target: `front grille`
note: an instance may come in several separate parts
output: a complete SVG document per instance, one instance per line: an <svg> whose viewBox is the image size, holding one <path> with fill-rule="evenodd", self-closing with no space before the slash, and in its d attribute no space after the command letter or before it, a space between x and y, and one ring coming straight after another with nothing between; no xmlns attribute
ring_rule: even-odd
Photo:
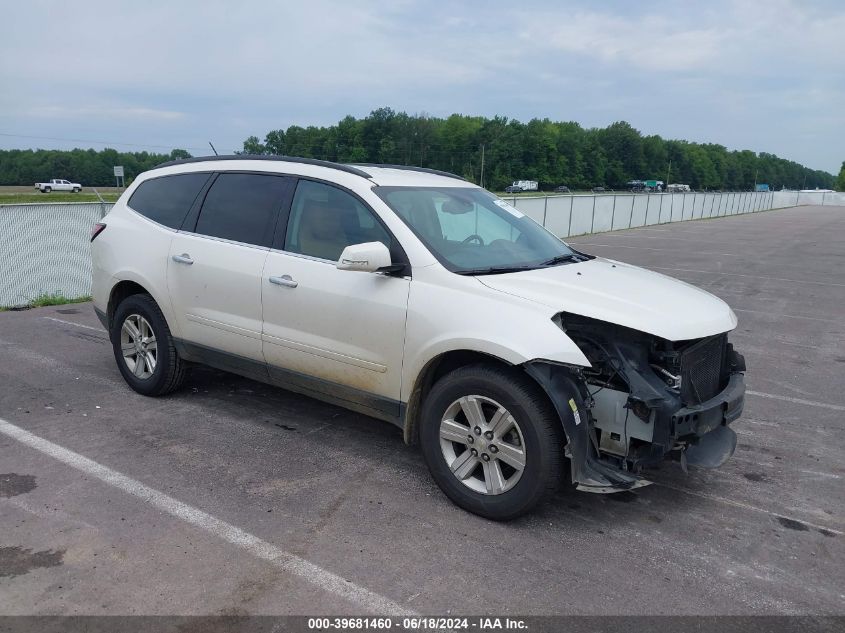
<svg viewBox="0 0 845 633"><path fill-rule="evenodd" d="M727 338L725 334L721 334L701 340L684 350L681 356L681 396L684 404L689 405L699 404L715 396L720 392L723 385L723 369Z"/></svg>

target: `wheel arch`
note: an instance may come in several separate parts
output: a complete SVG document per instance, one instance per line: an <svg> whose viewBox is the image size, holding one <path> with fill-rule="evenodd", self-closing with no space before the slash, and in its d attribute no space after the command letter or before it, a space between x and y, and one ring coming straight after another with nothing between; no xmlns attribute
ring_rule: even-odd
<svg viewBox="0 0 845 633"><path fill-rule="evenodd" d="M161 310L169 327L173 330L173 321L170 317L167 302L163 301L155 292L151 290L151 284L147 283L144 280L128 277L116 281L110 289L106 312L108 327L110 333L114 315L118 305L124 300L130 296L137 294L147 294L151 296Z"/></svg>
<svg viewBox="0 0 845 633"><path fill-rule="evenodd" d="M419 432L419 424L423 401L434 384L442 377L454 370L464 366L483 363L489 365L505 367L515 367L519 369L533 382L538 386L540 392L547 398L550 405L554 405L546 386L531 372L526 370L527 363L515 363L494 354L473 349L454 349L441 353L428 361L417 376L405 407L403 425L403 438L406 444L413 445L418 444Z"/></svg>
<svg viewBox="0 0 845 633"><path fill-rule="evenodd" d="M455 349L441 353L427 361L416 377L407 402L405 408L403 435L405 443L409 445L418 444L419 419L424 398L438 379L457 368L471 364L482 363L497 364L503 366L514 366L510 362L489 353L470 349Z"/></svg>

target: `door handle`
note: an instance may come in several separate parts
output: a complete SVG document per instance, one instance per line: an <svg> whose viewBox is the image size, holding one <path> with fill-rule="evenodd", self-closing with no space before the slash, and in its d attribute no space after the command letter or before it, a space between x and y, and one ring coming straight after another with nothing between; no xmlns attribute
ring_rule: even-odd
<svg viewBox="0 0 845 633"><path fill-rule="evenodd" d="M173 255L171 259L175 262L190 265L191 265L195 262L191 258L188 253L184 253L180 255Z"/></svg>
<svg viewBox="0 0 845 633"><path fill-rule="evenodd" d="M269 277L270 283L286 287L295 288L298 286L298 282L293 280L290 275L284 275L280 276L273 276Z"/></svg>

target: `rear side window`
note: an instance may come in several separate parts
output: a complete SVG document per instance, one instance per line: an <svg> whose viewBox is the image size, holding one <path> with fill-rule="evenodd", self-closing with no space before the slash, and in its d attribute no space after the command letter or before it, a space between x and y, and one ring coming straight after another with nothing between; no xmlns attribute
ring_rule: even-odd
<svg viewBox="0 0 845 633"><path fill-rule="evenodd" d="M282 203L290 180L279 176L255 174L222 173L217 178L205 197L196 226L195 233L261 246L269 246L272 241L272 235L278 210Z"/></svg>
<svg viewBox="0 0 845 633"><path fill-rule="evenodd" d="M207 173L195 173L164 176L144 181L133 194L127 204L134 210L157 223L175 229L179 229L199 193L211 175Z"/></svg>

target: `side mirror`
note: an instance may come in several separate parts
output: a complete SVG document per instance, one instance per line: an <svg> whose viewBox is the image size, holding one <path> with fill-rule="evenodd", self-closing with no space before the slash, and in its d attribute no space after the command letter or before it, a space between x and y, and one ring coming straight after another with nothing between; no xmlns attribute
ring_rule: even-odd
<svg viewBox="0 0 845 633"><path fill-rule="evenodd" d="M339 270L347 270L367 272L376 272L391 267L392 262L390 253L387 247L381 242L370 242L347 246L342 252L336 266Z"/></svg>

